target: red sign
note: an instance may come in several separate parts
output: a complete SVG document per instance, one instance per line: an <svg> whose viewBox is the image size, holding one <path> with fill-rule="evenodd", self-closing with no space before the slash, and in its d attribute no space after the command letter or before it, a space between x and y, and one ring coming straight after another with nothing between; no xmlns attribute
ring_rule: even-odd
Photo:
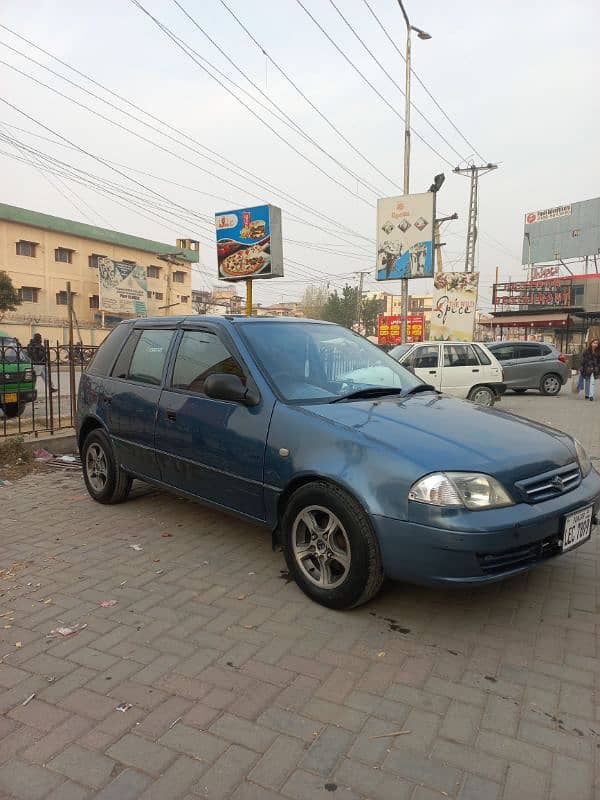
<svg viewBox="0 0 600 800"><path fill-rule="evenodd" d="M556 278L539 281L502 283L493 285L492 303L496 306L534 306L557 307L567 307L572 305L572 280Z"/></svg>
<svg viewBox="0 0 600 800"><path fill-rule="evenodd" d="M402 317L398 315L379 315L378 320L378 344L383 345L396 345L402 343L401 333L402 321ZM423 315L410 315L407 319L407 342L418 342L424 340L424 333L425 327Z"/></svg>

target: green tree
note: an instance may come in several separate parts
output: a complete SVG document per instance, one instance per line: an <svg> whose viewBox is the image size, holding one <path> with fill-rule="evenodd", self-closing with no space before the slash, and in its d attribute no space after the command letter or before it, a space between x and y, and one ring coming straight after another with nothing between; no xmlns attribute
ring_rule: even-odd
<svg viewBox="0 0 600 800"><path fill-rule="evenodd" d="M311 319L323 319L323 312L328 299L328 293L326 287L322 285L311 286L307 287L301 301L301 306L305 317Z"/></svg>
<svg viewBox="0 0 600 800"><path fill-rule="evenodd" d="M9 275L6 271L0 269L0 321L7 311L15 311L17 306L21 304L21 300L17 289L15 288Z"/></svg>
<svg viewBox="0 0 600 800"><path fill-rule="evenodd" d="M357 297L358 289L347 284L343 287L341 295L337 290L330 294L323 309L323 319L340 324L350 329L357 324Z"/></svg>
<svg viewBox="0 0 600 800"><path fill-rule="evenodd" d="M370 298L362 301L361 322L366 336L372 336L377 334L377 325L378 315L382 313L383 301L379 300L376 298Z"/></svg>

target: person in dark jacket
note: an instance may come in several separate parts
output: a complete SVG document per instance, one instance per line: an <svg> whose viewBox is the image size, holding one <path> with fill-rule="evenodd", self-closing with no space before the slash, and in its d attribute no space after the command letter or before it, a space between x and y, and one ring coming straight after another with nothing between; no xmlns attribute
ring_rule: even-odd
<svg viewBox="0 0 600 800"><path fill-rule="evenodd" d="M51 385L51 380L46 368L46 351L42 341L41 334L34 334L27 347L27 352L37 376L43 379L45 384L50 383L50 389L52 393L56 392L55 387Z"/></svg>
<svg viewBox="0 0 600 800"><path fill-rule="evenodd" d="M600 376L600 341L596 338L591 340L582 355L582 359L581 374L584 379L584 389L585 399L593 400L595 392L595 382Z"/></svg>

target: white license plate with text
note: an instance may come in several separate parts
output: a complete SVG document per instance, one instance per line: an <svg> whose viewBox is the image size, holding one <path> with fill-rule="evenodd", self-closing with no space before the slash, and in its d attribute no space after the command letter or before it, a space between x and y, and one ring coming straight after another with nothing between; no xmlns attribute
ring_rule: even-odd
<svg viewBox="0 0 600 800"><path fill-rule="evenodd" d="M564 525L562 541L562 551L564 552L574 547L590 537L591 533L593 512L593 507L590 506L567 515L564 521Z"/></svg>

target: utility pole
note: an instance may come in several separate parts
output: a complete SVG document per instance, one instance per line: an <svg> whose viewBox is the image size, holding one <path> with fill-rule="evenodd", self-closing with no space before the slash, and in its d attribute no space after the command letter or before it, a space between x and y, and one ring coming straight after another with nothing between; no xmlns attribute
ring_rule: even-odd
<svg viewBox="0 0 600 800"><path fill-rule="evenodd" d="M359 280L358 291L357 289L356 308L357 330L360 334L360 325L361 315L362 299L364 276L370 272L366 270L357 273Z"/></svg>
<svg viewBox="0 0 600 800"><path fill-rule="evenodd" d="M165 311L165 315L169 314L168 309L180 304L179 302L175 303L171 302L172 294L172 269L173 265L182 265L185 263L181 257L182 253L167 253L165 254L157 254L156 258L166 263L167 275L166 284L165 303L166 304L158 308Z"/></svg>
<svg viewBox="0 0 600 800"><path fill-rule="evenodd" d="M436 218L434 226L434 245L436 249L436 272L440 274L443 270L443 264L441 247L445 244L440 241L440 225L444 222L456 220L458 219L458 215L456 212L451 215L441 218Z"/></svg>
<svg viewBox="0 0 600 800"><path fill-rule="evenodd" d="M478 184L479 176L486 174L492 170L497 169L497 165L489 163L486 165L478 166L472 165L465 168L456 167L453 173L470 177L470 196L466 247L465 266L465 272L474 272L475 250L477 234L478 192Z"/></svg>
<svg viewBox="0 0 600 800"><path fill-rule="evenodd" d="M403 189L405 195L410 193L410 160L411 138L410 122L411 70L411 32L415 31L420 39L425 40L430 39L431 35L414 26L410 22L402 0L397 0L405 22L407 31L405 65L405 106L404 115L405 119L404 138ZM408 290L409 282L408 278L401 278L401 339L404 344L407 338L408 296Z"/></svg>
<svg viewBox="0 0 600 800"><path fill-rule="evenodd" d="M71 420L74 421L76 413L75 378L74 343L73 330L73 298L70 281L66 282L68 313L68 326L69 348L69 372L70 394ZM47 383L51 387L51 380Z"/></svg>

